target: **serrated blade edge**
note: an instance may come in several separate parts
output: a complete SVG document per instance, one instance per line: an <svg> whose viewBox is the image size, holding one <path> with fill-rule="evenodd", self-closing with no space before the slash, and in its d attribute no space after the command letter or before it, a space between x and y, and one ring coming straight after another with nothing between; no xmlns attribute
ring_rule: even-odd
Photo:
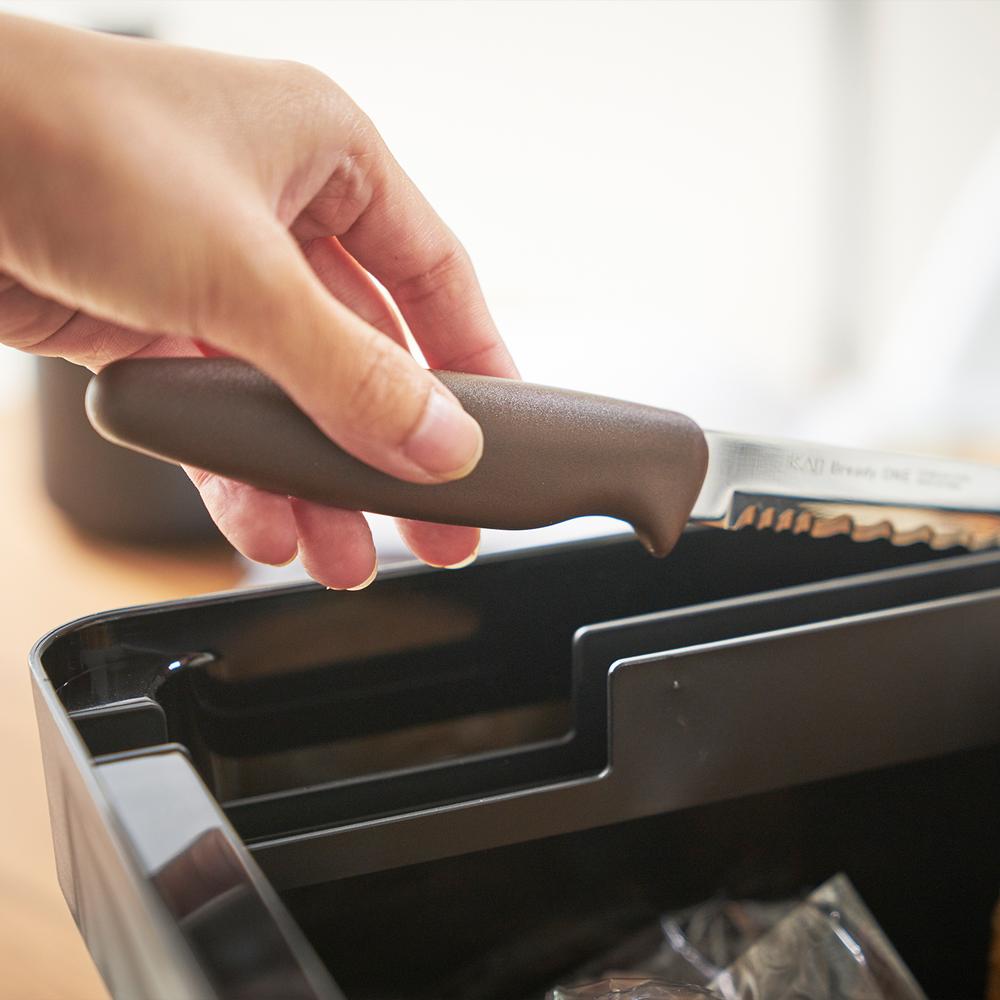
<svg viewBox="0 0 1000 1000"><path fill-rule="evenodd" d="M806 534L817 539L845 535L859 542L883 539L899 546L923 543L938 550L960 547L975 551L1000 546L1000 514L844 502L735 493L726 516L701 523L729 530L752 528L780 533Z"/></svg>

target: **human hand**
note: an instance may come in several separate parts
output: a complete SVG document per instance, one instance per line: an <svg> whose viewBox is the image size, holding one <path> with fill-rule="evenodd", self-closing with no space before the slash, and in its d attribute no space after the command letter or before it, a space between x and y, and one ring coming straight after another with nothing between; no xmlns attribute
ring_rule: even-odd
<svg viewBox="0 0 1000 1000"><path fill-rule="evenodd" d="M38 354L61 356L95 370L121 357L227 353L246 359L273 377L333 440L360 459L401 479L430 484L471 472L482 450L481 431L456 400L409 355L401 321L372 276L386 289L431 367L510 377L518 375L491 319L466 253L392 157L371 122L331 80L302 65L242 58L72 30L0 14L0 312L0 343ZM338 589L364 586L374 575L376 553L363 515L283 497L195 469L188 470L215 521L236 548L251 559L280 565L298 553L311 576ZM477 551L478 529L400 521L401 534L417 556L434 565L462 564Z"/></svg>

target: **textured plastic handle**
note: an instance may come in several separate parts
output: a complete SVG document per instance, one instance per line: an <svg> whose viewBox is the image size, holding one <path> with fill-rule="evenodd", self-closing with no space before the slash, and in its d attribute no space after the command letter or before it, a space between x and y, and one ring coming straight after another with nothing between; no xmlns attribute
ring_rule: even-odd
<svg viewBox="0 0 1000 1000"><path fill-rule="evenodd" d="M685 416L655 408L582 393L502 379L447 372L435 373L480 424L484 435L484 456L467 478L439 485L413 485L379 472L347 454L323 434L280 388L246 363L229 359L138 359L113 363L93 379L87 394L87 412L95 428L110 440L153 456L202 468L272 491L336 506L437 522L509 529L538 527L585 515L607 515L629 522L649 551L662 557L675 545L695 502L707 468L707 446L700 428Z"/></svg>

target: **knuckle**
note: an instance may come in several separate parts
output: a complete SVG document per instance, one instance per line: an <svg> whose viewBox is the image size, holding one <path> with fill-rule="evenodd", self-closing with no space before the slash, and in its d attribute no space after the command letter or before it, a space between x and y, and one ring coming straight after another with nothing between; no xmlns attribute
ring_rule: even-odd
<svg viewBox="0 0 1000 1000"><path fill-rule="evenodd" d="M317 91L335 87L333 81L325 73L313 66L296 60L284 59L272 60L272 66L283 85L292 87L305 93L313 93Z"/></svg>
<svg viewBox="0 0 1000 1000"><path fill-rule="evenodd" d="M274 60L269 63L269 75L264 82L264 108L271 113L265 117L280 116L281 120L295 123L312 122L328 129L337 126L349 113L351 102L333 80L319 69L307 64L290 60Z"/></svg>
<svg viewBox="0 0 1000 1000"><path fill-rule="evenodd" d="M350 140L349 145L358 159L362 153L372 158L383 157L388 153L381 135L371 118L359 107L354 103L346 93L339 91L342 99L341 112L347 119L350 129Z"/></svg>
<svg viewBox="0 0 1000 1000"><path fill-rule="evenodd" d="M0 274L0 342L10 347L27 351L37 351L61 331L74 315L73 310L30 292L12 278Z"/></svg>
<svg viewBox="0 0 1000 1000"><path fill-rule="evenodd" d="M374 189L372 174L372 156L364 150L352 152L344 150L335 159L320 193L313 199L310 211L321 216L330 232L336 235L341 235L350 229L373 199Z"/></svg>
<svg viewBox="0 0 1000 1000"><path fill-rule="evenodd" d="M365 116L338 84L323 71L308 64L290 60L279 60L274 63L274 75L281 97L281 101L308 113L329 125L337 126L337 131L349 134L362 129Z"/></svg>
<svg viewBox="0 0 1000 1000"><path fill-rule="evenodd" d="M449 242L435 257L428 267L397 282L391 290L394 299L401 305L412 307L432 298L459 298L466 283L466 277L471 266L467 252L458 240Z"/></svg>

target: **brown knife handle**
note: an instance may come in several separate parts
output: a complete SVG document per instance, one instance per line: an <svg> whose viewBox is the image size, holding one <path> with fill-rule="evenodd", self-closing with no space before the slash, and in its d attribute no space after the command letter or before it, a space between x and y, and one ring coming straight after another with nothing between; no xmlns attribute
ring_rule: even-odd
<svg viewBox="0 0 1000 1000"><path fill-rule="evenodd" d="M438 522L506 529L533 528L585 515L606 515L629 521L650 552L663 556L675 545L697 497L707 466L707 447L701 430L686 417L660 409L577 392L502 379L448 372L435 373L483 428L485 450L478 466L466 478L438 485L413 485L375 470L337 447L276 385L252 367L235 359L129 359L110 365L94 378L87 393L87 412L95 428L108 439L153 456L198 467L278 493L297 496L333 506Z"/></svg>

